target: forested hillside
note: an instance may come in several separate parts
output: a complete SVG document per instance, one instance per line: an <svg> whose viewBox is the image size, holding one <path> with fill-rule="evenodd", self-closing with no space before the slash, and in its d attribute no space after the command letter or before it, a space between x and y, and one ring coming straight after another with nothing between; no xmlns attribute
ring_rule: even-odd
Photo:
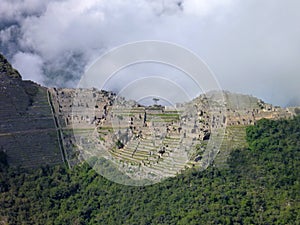
<svg viewBox="0 0 300 225"><path fill-rule="evenodd" d="M300 116L290 120L284 120L272 121L264 119L259 121L256 125L247 128L248 149L237 149L232 152L228 161L229 167L222 169L213 166L202 172L196 171L191 169L176 177L151 186L141 187L124 186L109 181L98 175L85 164L80 165L69 171L63 166L46 167L35 170L12 169L4 165L5 157L1 156L0 191L0 222L11 224L153 224L295 224L300 224Z"/></svg>

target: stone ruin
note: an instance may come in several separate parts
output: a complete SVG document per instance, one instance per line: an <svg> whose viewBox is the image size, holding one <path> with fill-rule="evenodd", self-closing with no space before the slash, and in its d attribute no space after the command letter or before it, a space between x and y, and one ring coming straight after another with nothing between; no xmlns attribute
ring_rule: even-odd
<svg viewBox="0 0 300 225"><path fill-rule="evenodd" d="M152 106L146 107L133 101L129 101L110 92L93 89L59 89L53 88L49 89L56 117L59 123L65 155L70 166L93 157L103 157L110 160L119 165L126 174L134 173L144 177L148 174L155 176L174 176L189 167L210 164L219 150L205 154L205 150L209 141L221 144L223 136L218 134L219 130L225 132L226 127L254 125L258 119L264 118L275 119L292 117L296 114L291 110L273 106L251 96L234 94L224 91L225 103L222 109L218 106L220 101L216 98L216 93L210 93L200 96L189 103L179 104L175 107ZM213 133L217 133L213 139Z"/></svg>
<svg viewBox="0 0 300 225"><path fill-rule="evenodd" d="M173 107L153 106L146 107L107 91L92 89L46 88L29 81L23 81L19 73L12 68L3 57L0 57L1 68L0 73L0 98L1 102L0 115L1 120L0 131L0 150L6 152L9 164L13 166L32 167L65 163L70 167L84 160L100 156L113 162L126 174L134 173L142 176L172 176L177 174L188 167L199 166L206 166L212 163L216 155L223 155L222 148L217 148L225 137L228 143L235 138L228 136L228 128L237 128L255 124L260 119L265 118L272 119L289 118L299 113L300 109L296 107L290 108L275 107L251 96L221 92L224 99L224 105L220 109L220 93L212 92L200 96L188 103L177 104ZM240 135L237 139L242 139L245 137ZM205 151L211 146L211 151Z"/></svg>

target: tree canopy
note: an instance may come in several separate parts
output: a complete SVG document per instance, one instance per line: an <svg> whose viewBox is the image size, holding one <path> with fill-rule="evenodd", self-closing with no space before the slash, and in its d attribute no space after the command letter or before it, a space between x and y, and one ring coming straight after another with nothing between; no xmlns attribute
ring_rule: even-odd
<svg viewBox="0 0 300 225"><path fill-rule="evenodd" d="M300 116L290 120L271 121L263 119L255 125L247 128L247 139L249 147L245 149L237 149L232 152L228 161L229 167L222 169L212 166L202 172L195 169L189 169L182 174L151 186L140 187L124 186L107 180L96 173L85 163L77 166L73 169L69 170L62 166L45 167L35 170L29 170L10 168L5 167L0 174L0 220L7 220L9 224L132 224L259 224L300 224Z"/></svg>

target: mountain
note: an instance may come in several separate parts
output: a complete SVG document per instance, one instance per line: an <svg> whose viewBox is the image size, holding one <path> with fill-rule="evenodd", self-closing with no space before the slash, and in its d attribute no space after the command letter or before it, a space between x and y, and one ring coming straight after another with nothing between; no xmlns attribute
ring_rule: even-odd
<svg viewBox="0 0 300 225"><path fill-rule="evenodd" d="M7 76L11 78L14 78L21 79L21 76L18 71L13 68L7 60L1 53L0 56L0 75Z"/></svg>
<svg viewBox="0 0 300 225"><path fill-rule="evenodd" d="M20 75L9 63L1 54L1 82L0 86L1 100L0 116L1 120L0 135L0 148L7 156L8 164L12 166L30 167L66 163L70 168L82 161L103 158L114 163L113 168L119 170L122 164L121 172L130 177L133 172L143 178L155 181L171 176L175 176L182 171L190 167L199 167L204 168L213 163L219 166L225 166L228 156L233 148L246 146L245 131L246 126L255 124L259 120L263 118L276 119L293 117L296 113L295 108L285 108L275 107L251 96L226 92L211 92L201 95L190 102L173 108L160 106L145 107L137 103L118 96L111 92L88 89L47 88L30 81L23 81Z"/></svg>
<svg viewBox="0 0 300 225"><path fill-rule="evenodd" d="M23 81L19 73L12 68L5 58L1 56L0 93L0 224L185 224L300 224L300 218L300 150L300 125L299 108L285 108L275 107L251 96L224 92L210 92L205 95L201 95L190 102L173 108L156 105L145 107L109 92L92 89L66 89L46 88L30 81ZM100 146L105 146L104 151L95 151ZM153 184L146 186L141 184Z"/></svg>
<svg viewBox="0 0 300 225"><path fill-rule="evenodd" d="M4 57L0 54L0 100L1 104L0 111L0 150L6 154L8 164L12 166L31 167L37 167L45 165L59 164L63 162L57 136L57 129L55 125L51 108L49 104L47 88L41 86L31 81L23 81L18 71L14 70Z"/></svg>
<svg viewBox="0 0 300 225"><path fill-rule="evenodd" d="M228 168L219 168L212 166L201 172L194 168L186 170L177 176L152 185L140 187L121 185L106 179L98 174L86 163L75 165L71 171L62 165L45 167L29 170L10 168L0 171L0 224L101 224L106 225L131 224L180 224L184 225L191 224L199 225L216 224L300 224L300 218L300 142L300 116L293 119L273 121L265 119L258 121L256 125L247 128L247 141L248 147L235 149L230 154L228 162Z"/></svg>

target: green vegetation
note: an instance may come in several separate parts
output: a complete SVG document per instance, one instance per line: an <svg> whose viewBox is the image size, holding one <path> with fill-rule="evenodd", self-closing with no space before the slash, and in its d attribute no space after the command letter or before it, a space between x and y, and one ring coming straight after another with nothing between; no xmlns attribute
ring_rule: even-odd
<svg viewBox="0 0 300 225"><path fill-rule="evenodd" d="M105 138L99 135L99 140L104 142L105 140Z"/></svg>
<svg viewBox="0 0 300 225"><path fill-rule="evenodd" d="M190 158L195 159L196 157L199 161L200 157L201 159L204 152L208 142L206 139L206 141L202 141L200 144L196 144L195 149L196 150L191 156L190 154Z"/></svg>
<svg viewBox="0 0 300 225"><path fill-rule="evenodd" d="M49 167L32 170L27 170L7 168L0 175L0 218L6 218L9 224L149 224L290 224L300 224L300 116L293 119L275 121L263 120L259 121L256 126L251 126L246 129L248 146L243 149L237 149L231 152L228 162L228 168L221 168L211 167L202 172L191 169L178 176L154 185L143 187L124 186L109 181L98 175L86 164L79 165L70 171L61 166Z"/></svg>
<svg viewBox="0 0 300 225"><path fill-rule="evenodd" d="M246 126L242 126L241 125L237 126L227 126L226 129L225 135L221 146L219 154L216 157L214 161L215 165L220 168L228 167L228 165L226 161L229 156L233 150L238 149L243 149L248 147L248 145L246 139Z"/></svg>
<svg viewBox="0 0 300 225"><path fill-rule="evenodd" d="M0 152L0 173L2 169L3 168L8 166L7 161L7 156L1 149Z"/></svg>
<svg viewBox="0 0 300 225"><path fill-rule="evenodd" d="M117 140L116 145L117 148L120 149L124 147L124 144L119 140Z"/></svg>

